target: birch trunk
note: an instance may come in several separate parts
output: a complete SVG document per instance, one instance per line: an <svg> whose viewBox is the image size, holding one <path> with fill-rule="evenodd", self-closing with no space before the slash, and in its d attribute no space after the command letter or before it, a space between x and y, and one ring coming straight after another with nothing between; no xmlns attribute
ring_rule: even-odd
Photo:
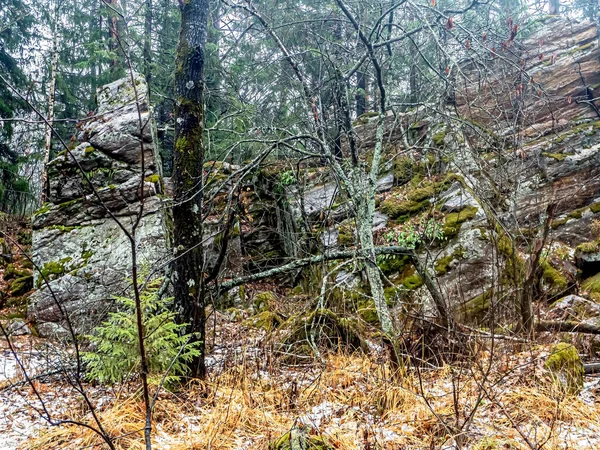
<svg viewBox="0 0 600 450"><path fill-rule="evenodd" d="M49 124L53 124L54 116L55 93L56 81L56 73L58 58L58 25L59 7L57 3L56 7L53 28L53 37L51 55L50 78L50 82L48 96L48 111L47 120ZM49 183L47 169L50 157L52 138L52 129L50 125L47 125L45 132L45 141L43 167L42 178L42 202L46 201L49 195Z"/></svg>

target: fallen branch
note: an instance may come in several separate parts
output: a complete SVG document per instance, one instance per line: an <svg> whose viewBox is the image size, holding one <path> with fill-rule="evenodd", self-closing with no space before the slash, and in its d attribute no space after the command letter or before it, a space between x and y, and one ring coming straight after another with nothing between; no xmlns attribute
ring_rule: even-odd
<svg viewBox="0 0 600 450"><path fill-rule="evenodd" d="M540 321L536 323L535 329L539 332L548 332L552 331L559 332L573 332L600 335L600 327L594 325L572 321Z"/></svg>
<svg viewBox="0 0 600 450"><path fill-rule="evenodd" d="M587 375L595 374L599 374L600 372L600 363L587 363L589 364L584 364L584 373Z"/></svg>
<svg viewBox="0 0 600 450"><path fill-rule="evenodd" d="M319 262L346 259L357 257L368 257L371 252L362 248L361 250L351 250L331 252L302 259L297 260L287 264L254 274L240 277L222 283L218 286L221 291L226 291L244 284L261 280L280 274L302 268ZM411 250L404 247L394 246L386 246L384 247L375 247L374 250L375 255L389 254L398 255L406 255L411 254Z"/></svg>

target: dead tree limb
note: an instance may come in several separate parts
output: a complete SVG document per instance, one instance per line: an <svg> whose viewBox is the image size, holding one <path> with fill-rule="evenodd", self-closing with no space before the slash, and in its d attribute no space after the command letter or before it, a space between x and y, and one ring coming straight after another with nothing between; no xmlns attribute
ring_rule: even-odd
<svg viewBox="0 0 600 450"><path fill-rule="evenodd" d="M261 280L277 275L309 266L316 263L327 261L346 259L357 257L368 257L372 254L370 249L364 250L351 250L331 252L302 259L296 260L290 263L261 272L245 276L240 277L224 282L219 285L219 289L223 292L244 284ZM412 253L410 249L398 246L386 246L382 247L376 247L372 249L375 255L389 254L396 255L408 255Z"/></svg>
<svg viewBox="0 0 600 450"><path fill-rule="evenodd" d="M535 328L537 332L573 332L600 335L600 327L594 325L572 321L540 321L536 323Z"/></svg>

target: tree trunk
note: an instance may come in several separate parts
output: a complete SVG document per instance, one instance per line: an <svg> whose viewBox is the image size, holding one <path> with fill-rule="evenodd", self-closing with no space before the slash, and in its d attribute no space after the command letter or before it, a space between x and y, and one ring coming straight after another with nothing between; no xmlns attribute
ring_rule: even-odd
<svg viewBox="0 0 600 450"><path fill-rule="evenodd" d="M148 95L150 98L150 92L152 72L151 66L152 62L151 42L152 32L153 10L152 0L145 0L145 7L144 40L143 58L144 62L144 74L148 88Z"/></svg>
<svg viewBox="0 0 600 450"><path fill-rule="evenodd" d="M203 75L209 6L208 0L188 0L181 3L181 26L176 59L175 87L176 91L176 121L173 177L174 195L173 219L174 223L174 246L176 257L173 267L173 281L176 305L179 309L178 313L180 322L188 324L188 332L193 333L193 340L201 344L201 356L191 363L191 377L205 377L204 354L205 326L204 278L204 257L202 245L203 231L203 170L204 154L203 131L204 127L203 90Z"/></svg>
<svg viewBox="0 0 600 450"><path fill-rule="evenodd" d="M356 113L358 117L366 112L366 80L364 72L360 71L356 73L357 81L357 88L358 90L356 94Z"/></svg>
<svg viewBox="0 0 600 450"><path fill-rule="evenodd" d="M552 15L557 15L559 14L560 6L560 0L549 0L549 14Z"/></svg>
<svg viewBox="0 0 600 450"><path fill-rule="evenodd" d="M47 119L48 123L52 124L54 117L55 91L56 83L56 74L58 58L58 32L59 6L57 2L55 13L53 27L53 37L51 55L50 80L48 96L48 114ZM47 169L50 157L51 147L52 129L50 126L46 126L45 135L45 141L44 156L42 178L42 202L46 201L50 193Z"/></svg>

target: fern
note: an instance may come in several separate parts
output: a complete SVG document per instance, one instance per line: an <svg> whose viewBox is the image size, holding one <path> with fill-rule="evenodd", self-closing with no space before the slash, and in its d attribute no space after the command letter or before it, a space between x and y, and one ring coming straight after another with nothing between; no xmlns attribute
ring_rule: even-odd
<svg viewBox="0 0 600 450"><path fill-rule="evenodd" d="M166 385L177 382L188 370L188 363L201 354L197 343L189 345L190 335L184 333L185 324L175 324L175 313L169 310L168 306L172 299L158 299L155 287L147 290L141 294L143 324L145 336L144 341L149 371L149 380L154 383L160 382L163 378ZM132 378L140 368L140 358L134 300L126 297L115 297L119 311L109 314L109 319L100 326L96 327L93 334L87 337L95 350L83 353L83 359L87 366L86 379L106 384L113 384Z"/></svg>

